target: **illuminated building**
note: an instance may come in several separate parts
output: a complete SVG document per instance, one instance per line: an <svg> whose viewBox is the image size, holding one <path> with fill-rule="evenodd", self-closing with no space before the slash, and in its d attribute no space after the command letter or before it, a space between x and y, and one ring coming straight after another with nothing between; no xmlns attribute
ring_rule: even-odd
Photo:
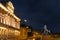
<svg viewBox="0 0 60 40"><path fill-rule="evenodd" d="M54 40L53 36L52 38L50 34L46 34L48 35L42 35L42 40Z"/></svg>
<svg viewBox="0 0 60 40"><path fill-rule="evenodd" d="M22 24L20 28L20 33L21 31L20 36L20 40L28 40L29 38L29 37L33 36L31 34L31 30L30 26L28 26L24 24Z"/></svg>
<svg viewBox="0 0 60 40"><path fill-rule="evenodd" d="M20 33L21 31L20 36L20 40L27 40L27 35L28 37L27 33L28 35L27 29L28 27L26 25L22 24L20 28Z"/></svg>
<svg viewBox="0 0 60 40"><path fill-rule="evenodd" d="M51 36L52 38L53 36L53 40L60 40L60 33L54 33L50 34Z"/></svg>
<svg viewBox="0 0 60 40"><path fill-rule="evenodd" d="M39 31L33 30L33 40L42 40L42 35Z"/></svg>
<svg viewBox="0 0 60 40"><path fill-rule="evenodd" d="M14 13L14 9L13 5L11 1L7 1L9 2L6 2L5 6L1 1L0 4L0 40L19 40L20 38L19 39L20 35L20 21L21 21Z"/></svg>

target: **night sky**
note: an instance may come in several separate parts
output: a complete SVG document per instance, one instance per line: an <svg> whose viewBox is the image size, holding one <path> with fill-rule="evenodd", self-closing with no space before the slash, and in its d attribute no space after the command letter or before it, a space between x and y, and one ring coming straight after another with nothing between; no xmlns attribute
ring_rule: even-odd
<svg viewBox="0 0 60 40"><path fill-rule="evenodd" d="M29 25L35 29L40 30L42 30L44 25L46 24L49 30L52 30L50 31L60 33L60 0L10 0L12 1L15 8L15 14L19 17L21 18L21 22L24 23L23 19L24 21L26 18L27 22L26 24Z"/></svg>

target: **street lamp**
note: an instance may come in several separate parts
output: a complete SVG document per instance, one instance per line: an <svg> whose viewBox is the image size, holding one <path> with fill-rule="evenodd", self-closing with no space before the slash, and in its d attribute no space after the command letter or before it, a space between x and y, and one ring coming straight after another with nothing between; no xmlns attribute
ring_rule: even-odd
<svg viewBox="0 0 60 40"><path fill-rule="evenodd" d="M25 18L24 23L27 27L28 23L26 19Z"/></svg>
<svg viewBox="0 0 60 40"><path fill-rule="evenodd" d="M24 21L25 22L27 22L26 18Z"/></svg>

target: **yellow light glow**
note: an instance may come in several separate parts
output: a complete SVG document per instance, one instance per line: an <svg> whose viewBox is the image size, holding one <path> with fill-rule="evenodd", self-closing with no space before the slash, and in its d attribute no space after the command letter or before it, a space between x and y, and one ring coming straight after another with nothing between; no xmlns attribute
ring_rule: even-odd
<svg viewBox="0 0 60 40"><path fill-rule="evenodd" d="M16 36L20 35L20 31L15 30L15 34Z"/></svg>
<svg viewBox="0 0 60 40"><path fill-rule="evenodd" d="M6 11L9 11L3 6L0 2L0 7Z"/></svg>
<svg viewBox="0 0 60 40"><path fill-rule="evenodd" d="M1 29L5 29L7 28L1 27L0 26Z"/></svg>
<svg viewBox="0 0 60 40"><path fill-rule="evenodd" d="M35 40L35 38L32 39Z"/></svg>
<svg viewBox="0 0 60 40"><path fill-rule="evenodd" d="M20 32L16 30L15 30L15 32Z"/></svg>

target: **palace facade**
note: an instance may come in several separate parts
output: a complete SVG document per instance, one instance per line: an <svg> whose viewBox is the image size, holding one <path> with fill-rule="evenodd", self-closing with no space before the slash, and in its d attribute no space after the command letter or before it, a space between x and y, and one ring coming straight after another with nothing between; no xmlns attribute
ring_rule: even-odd
<svg viewBox="0 0 60 40"><path fill-rule="evenodd" d="M20 21L22 20L18 18L14 13L14 7L11 1L10 1L6 2L6 4L1 2L0 3L0 40L19 40L20 38L19 39L20 35Z"/></svg>

